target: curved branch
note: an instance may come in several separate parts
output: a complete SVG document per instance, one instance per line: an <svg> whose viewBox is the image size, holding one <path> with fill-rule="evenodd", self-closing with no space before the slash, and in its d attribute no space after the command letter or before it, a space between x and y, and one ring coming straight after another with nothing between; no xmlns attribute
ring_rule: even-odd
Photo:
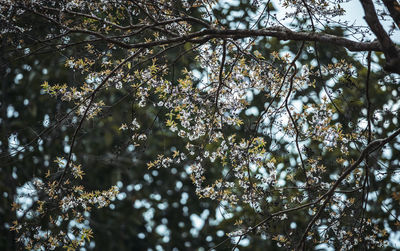
<svg viewBox="0 0 400 251"><path fill-rule="evenodd" d="M377 38L382 47L383 52L386 58L386 64L384 67L385 71L391 72L400 73L400 66L399 68L400 60L400 50L390 38L379 21L374 5L372 0L360 0L364 10L365 15L365 19L367 23Z"/></svg>
<svg viewBox="0 0 400 251"><path fill-rule="evenodd" d="M83 124L83 123L87 116L96 94L107 82L111 77L113 75L126 63L135 58L140 52L141 54L141 50L139 50L135 53L134 53L125 59L114 68L102 81L97 87L97 88L93 90L92 94L89 96L90 98L89 102L79 123L73 135L72 140L70 145L70 149L66 164L62 174L58 182L59 186L63 180L64 177L69 169L72 158L73 149L75 144L76 138L77 135Z"/></svg>
<svg viewBox="0 0 400 251"><path fill-rule="evenodd" d="M358 159L340 175L340 176L328 191L317 200L317 204L325 198L321 206L309 223L307 227L303 233L302 237L296 249L299 250L303 247L305 239L307 236L307 234L326 206L332 197L336 189L339 185L351 172L355 170L368 155L373 152L379 149L392 140L400 134L400 127L393 134L388 137L384 139L379 139L374 141L367 145L367 146L361 153Z"/></svg>
<svg viewBox="0 0 400 251"><path fill-rule="evenodd" d="M400 4L395 0L382 0L384 4L388 10L392 18L400 30Z"/></svg>

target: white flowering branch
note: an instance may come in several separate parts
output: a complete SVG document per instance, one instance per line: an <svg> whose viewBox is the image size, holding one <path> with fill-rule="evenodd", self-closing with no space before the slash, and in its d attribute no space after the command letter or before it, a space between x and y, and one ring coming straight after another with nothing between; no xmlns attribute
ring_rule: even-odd
<svg viewBox="0 0 400 251"><path fill-rule="evenodd" d="M304 246L305 240L309 231L319 217L322 212L325 208L332 197L335 191L342 181L361 164L368 155L381 148L400 134L400 127L391 135L386 138L382 139L375 140L368 144L366 148L361 152L358 158L351 166L344 170L340 176L327 192L318 199L314 204L321 202L323 200L322 204L316 213L308 224L306 229L304 231L301 239L297 246L297 250L301 250Z"/></svg>

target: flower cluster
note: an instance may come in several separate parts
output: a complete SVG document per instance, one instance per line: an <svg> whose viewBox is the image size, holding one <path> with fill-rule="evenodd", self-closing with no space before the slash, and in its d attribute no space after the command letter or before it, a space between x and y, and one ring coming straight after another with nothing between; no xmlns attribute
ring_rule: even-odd
<svg viewBox="0 0 400 251"><path fill-rule="evenodd" d="M100 191L87 192L83 186L76 184L78 180L82 179L84 174L80 166L73 163L70 164L70 171L66 170L66 161L62 158L57 158L58 169L55 173L47 172L45 181L38 179L33 180L32 187L37 195L36 199L31 206L27 207L22 205L27 202L22 200L14 203L13 207L20 217L15 221L10 229L16 232L18 242L22 243L27 250L38 250L40 249L53 250L59 247L63 247L69 250L75 250L83 245L93 237L93 233L87 223L89 213L93 207L101 208L109 205L115 198L118 193L118 189L115 185L108 190ZM48 219L49 224L48 228L37 223L44 219ZM65 179L61 180L64 175L65 172Z"/></svg>

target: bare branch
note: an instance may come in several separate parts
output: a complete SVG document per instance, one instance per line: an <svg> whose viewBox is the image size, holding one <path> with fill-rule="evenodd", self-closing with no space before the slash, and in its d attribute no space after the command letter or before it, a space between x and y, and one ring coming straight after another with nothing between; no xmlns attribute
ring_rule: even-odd
<svg viewBox="0 0 400 251"><path fill-rule="evenodd" d="M392 18L400 30L400 4L395 0L382 0L389 12Z"/></svg>
<svg viewBox="0 0 400 251"><path fill-rule="evenodd" d="M400 73L400 69L399 65L400 61L400 51L399 49L390 38L379 21L374 5L372 0L360 0L364 10L365 14L365 19L367 23L377 38L382 47L382 51L384 52L386 59L386 66L383 68L387 71L391 72Z"/></svg>

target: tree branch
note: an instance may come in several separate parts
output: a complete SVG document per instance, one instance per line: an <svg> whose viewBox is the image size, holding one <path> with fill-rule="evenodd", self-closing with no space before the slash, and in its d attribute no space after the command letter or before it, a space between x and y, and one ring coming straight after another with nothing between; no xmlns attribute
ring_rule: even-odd
<svg viewBox="0 0 400 251"><path fill-rule="evenodd" d="M316 203L318 203L325 198L321 206L317 212L309 223L303 234L301 239L296 249L299 250L303 247L305 239L307 236L307 234L326 206L332 197L336 189L343 180L353 171L357 168L366 157L369 154L379 149L392 140L400 134L400 127L390 136L384 139L376 140L367 145L367 146L361 153L358 159L349 167L345 170L328 191L322 196L318 199Z"/></svg>
<svg viewBox="0 0 400 251"><path fill-rule="evenodd" d="M400 66L399 68L400 60L400 51L399 49L390 38L379 21L374 5L372 0L360 0L364 10L365 15L365 19L367 23L377 38L382 47L383 52L386 58L386 64L384 67L385 70L389 72L400 73Z"/></svg>
<svg viewBox="0 0 400 251"><path fill-rule="evenodd" d="M400 30L400 4L395 0L382 0L384 4L388 10L392 18Z"/></svg>
<svg viewBox="0 0 400 251"><path fill-rule="evenodd" d="M75 131L70 145L70 149L66 164L63 172L58 182L59 186L63 180L64 177L69 169L71 163L73 150L75 143L77 134L81 128L83 124L83 123L87 116L96 94L107 82L111 77L113 75L126 63L131 60L138 55L141 51L142 50L139 50L135 53L134 53L125 59L114 68L102 81L97 87L97 88L93 90L92 94L89 96L90 98L89 102L79 123L78 126Z"/></svg>
<svg viewBox="0 0 400 251"><path fill-rule="evenodd" d="M351 51L382 51L382 48L379 42L360 42L354 41L341 37L323 33L301 32L295 32L291 30L280 27L272 27L264 29L250 30L244 29L226 30L208 29L184 35L180 37L156 41L142 43L132 44L130 48L147 48L155 46L167 44L173 42L186 41L196 43L204 42L204 40L209 40L213 38L230 38L237 39L241 38L267 36L275 37L281 40L308 41L315 41L333 44L338 46L342 46Z"/></svg>

